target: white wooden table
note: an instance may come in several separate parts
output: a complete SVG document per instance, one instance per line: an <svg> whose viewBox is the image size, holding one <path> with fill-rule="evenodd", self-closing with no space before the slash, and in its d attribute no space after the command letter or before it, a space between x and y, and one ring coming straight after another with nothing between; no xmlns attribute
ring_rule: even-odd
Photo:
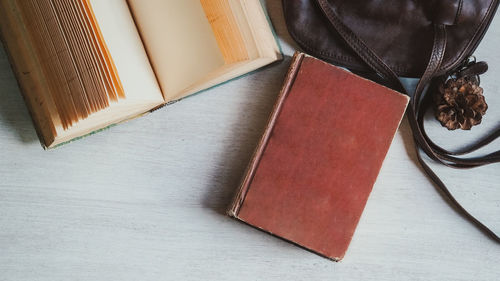
<svg viewBox="0 0 500 281"><path fill-rule="evenodd" d="M279 90L290 59L254 74L190 98L149 115L51 151L42 151L3 50L0 50L0 280L322 280L500 280L500 245L494 243L456 213L438 193L417 164L408 123L403 122L387 158L345 260L335 263L226 217L224 211L238 184L262 131ZM439 170L463 204L495 229L500 232L500 165L494 165L470 171ZM434 121L430 125L430 132L440 143L452 148L465 144L500 124L500 57L497 50L500 43L500 16L497 17L477 53L478 58L490 62L490 72L483 77L483 84L490 106L483 125L470 132L449 133ZM267 1L269 10L287 56L291 55L295 46L286 30L279 1ZM492 147L499 149L498 141Z"/></svg>

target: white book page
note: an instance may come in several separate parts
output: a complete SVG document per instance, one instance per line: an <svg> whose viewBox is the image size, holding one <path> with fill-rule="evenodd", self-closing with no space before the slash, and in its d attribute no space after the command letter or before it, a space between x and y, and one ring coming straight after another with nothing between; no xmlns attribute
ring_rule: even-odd
<svg viewBox="0 0 500 281"><path fill-rule="evenodd" d="M164 99L139 34L135 25L126 0L90 0L93 10L107 46L115 65L125 93L125 99L120 99L116 102L111 102L109 107L105 109L92 114L88 118L81 120L65 131L61 126L56 127L57 135L54 145L91 132L110 125L136 116L164 103Z"/></svg>
<svg viewBox="0 0 500 281"><path fill-rule="evenodd" d="M159 82L167 101L176 97L181 92L203 79L211 72L224 66L225 62L202 6L200 0L128 0L133 15L140 32Z"/></svg>
<svg viewBox="0 0 500 281"><path fill-rule="evenodd" d="M158 84L139 34L135 25L126 0L90 0L93 9L107 46L115 64L121 81L125 90L126 99L131 101L148 100L158 100L162 95Z"/></svg>

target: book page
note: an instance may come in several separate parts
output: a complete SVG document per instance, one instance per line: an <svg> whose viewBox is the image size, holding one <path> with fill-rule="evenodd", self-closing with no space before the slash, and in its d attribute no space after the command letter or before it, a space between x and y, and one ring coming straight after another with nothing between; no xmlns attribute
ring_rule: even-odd
<svg viewBox="0 0 500 281"><path fill-rule="evenodd" d="M90 0L97 21L110 54L115 64L118 75L122 83L126 98L110 103L109 107L94 113L66 130L60 126L56 126L57 137L52 146L72 139L77 136L85 135L99 129L124 120L132 118L148 111L164 103L164 99L136 27L129 9L126 0Z"/></svg>
<svg viewBox="0 0 500 281"><path fill-rule="evenodd" d="M202 79L209 73L223 66L225 62L209 22L205 14L200 0L128 0L130 7L139 30L166 100L172 99L177 94Z"/></svg>
<svg viewBox="0 0 500 281"><path fill-rule="evenodd" d="M126 100L134 101L145 100L158 100L162 96L153 71L129 9L126 0L90 0L93 9L107 46L114 61L125 92Z"/></svg>

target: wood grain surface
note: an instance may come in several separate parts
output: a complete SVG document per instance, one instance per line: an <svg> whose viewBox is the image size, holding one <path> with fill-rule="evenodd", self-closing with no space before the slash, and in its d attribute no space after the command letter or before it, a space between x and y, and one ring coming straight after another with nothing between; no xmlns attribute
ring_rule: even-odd
<svg viewBox="0 0 500 281"><path fill-rule="evenodd" d="M224 213L263 130L296 46L286 31L280 1L267 1L267 6L288 59L256 73L179 102L149 115L50 151L42 150L4 52L0 52L0 280L264 280L500 280L500 245L494 243L456 213L438 193L417 164L411 134L405 119L390 150L346 257L341 263L335 263L226 217ZM451 148L463 146L500 124L500 57L497 52L500 41L500 19L498 15L476 54L479 59L489 61L490 71L481 79L490 108L481 126L469 132L448 132L429 117L429 132L437 142ZM500 164L468 171L455 171L436 167L461 202L476 215L500 232ZM495 141L488 150L500 149L500 141ZM414 80L405 80L411 88Z"/></svg>

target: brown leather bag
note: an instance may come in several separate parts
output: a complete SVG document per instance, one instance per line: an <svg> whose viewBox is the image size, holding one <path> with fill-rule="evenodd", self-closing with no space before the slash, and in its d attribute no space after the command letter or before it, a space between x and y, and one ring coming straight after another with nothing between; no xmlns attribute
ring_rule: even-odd
<svg viewBox="0 0 500 281"><path fill-rule="evenodd" d="M290 34L305 51L315 56L337 65L344 66L355 72L384 84L405 94L409 94L397 76L420 78L407 111L408 120L412 129L419 161L430 178L458 211L496 241L500 243L500 237L473 216L458 203L446 186L430 168L422 158L422 151L432 159L452 168L472 168L500 162L500 150L481 157L468 158L463 156L488 144L500 136L500 128L466 149L452 152L440 147L430 140L425 131L424 116L431 106L432 97L423 90L439 77L445 77L460 70L476 76L487 70L486 63L474 64L467 63L487 30L499 5L500 0L429 0L425 1L407 0L283 0L285 17Z"/></svg>

